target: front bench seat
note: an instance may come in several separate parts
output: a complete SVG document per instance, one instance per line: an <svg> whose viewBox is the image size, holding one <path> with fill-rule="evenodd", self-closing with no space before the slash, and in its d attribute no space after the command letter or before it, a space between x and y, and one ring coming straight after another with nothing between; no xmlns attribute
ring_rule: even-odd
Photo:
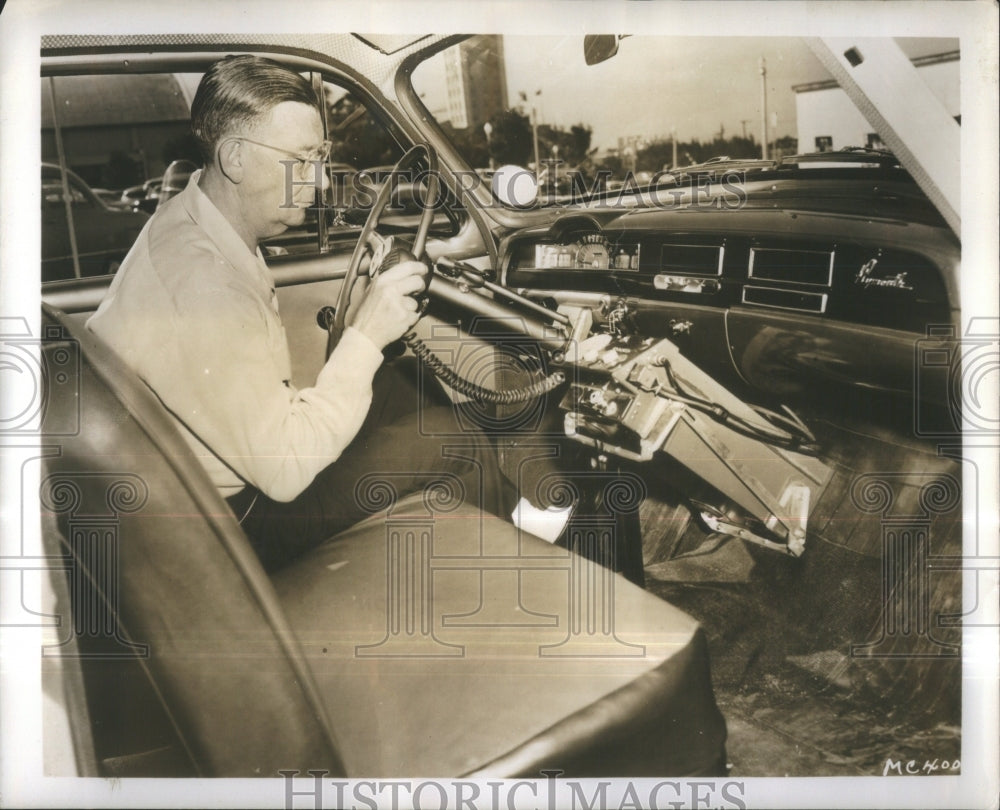
<svg viewBox="0 0 1000 810"><path fill-rule="evenodd" d="M537 776L545 768L571 776L684 776L725 774L725 724L713 697L704 635L692 618L584 558L545 543L439 492L398 498L374 481L373 515L268 579L232 514L156 398L96 336L55 310L44 309L45 356L79 352L79 396L52 396L45 424L65 425L78 407L79 431L59 439L60 453L47 458L40 494L48 553L69 553L68 605L94 605L79 589L90 587L118 621L113 636L77 621L69 649L82 653L83 680L90 723L98 773L117 775L276 776L279 770L327 770L332 776ZM141 655L121 653L136 644Z"/></svg>

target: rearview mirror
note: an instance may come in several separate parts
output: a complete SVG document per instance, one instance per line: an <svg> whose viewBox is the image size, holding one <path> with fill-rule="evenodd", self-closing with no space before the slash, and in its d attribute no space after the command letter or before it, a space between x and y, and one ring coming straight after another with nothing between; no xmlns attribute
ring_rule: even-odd
<svg viewBox="0 0 1000 810"><path fill-rule="evenodd" d="M615 35L586 35L584 39L584 51L585 61L588 66L600 63L616 55L618 51L619 37Z"/></svg>

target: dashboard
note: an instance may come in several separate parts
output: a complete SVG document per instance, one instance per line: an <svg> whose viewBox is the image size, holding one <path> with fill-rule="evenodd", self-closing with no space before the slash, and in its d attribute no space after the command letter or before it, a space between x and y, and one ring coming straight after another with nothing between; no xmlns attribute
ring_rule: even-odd
<svg viewBox="0 0 1000 810"><path fill-rule="evenodd" d="M593 223L517 237L509 242L504 270L506 283L515 288L588 291L644 297L654 301L679 301L714 307L742 306L826 317L843 322L922 332L928 322L949 323L951 310L945 276L958 261L958 247L927 239L926 226L898 226L888 234L850 232L826 233L788 227L779 232L772 231L776 223L753 217L756 228L720 231L718 216L709 228L685 215L684 228L636 227L635 217L622 217L603 226ZM809 224L816 225L817 217L811 215Z"/></svg>
<svg viewBox="0 0 1000 810"><path fill-rule="evenodd" d="M501 245L502 283L527 296L556 305L583 305L593 310L595 329L644 337L666 337L677 341L683 352L711 375L789 401L839 386L849 390L884 391L912 397L914 390L914 358L919 340L956 324L960 244L947 228L892 218L759 208L746 210L638 210L564 215L547 227L526 229L508 236Z"/></svg>

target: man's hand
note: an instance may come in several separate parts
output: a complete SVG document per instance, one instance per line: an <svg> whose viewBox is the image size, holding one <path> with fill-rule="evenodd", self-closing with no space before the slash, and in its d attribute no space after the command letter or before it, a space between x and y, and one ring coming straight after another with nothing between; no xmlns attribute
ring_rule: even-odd
<svg viewBox="0 0 1000 810"><path fill-rule="evenodd" d="M369 281L363 292L363 298L357 306L352 303L347 315L346 324L362 332L380 349L399 338L409 330L418 319L418 304L415 295L423 291L425 286L426 265L416 261L403 262L380 274L373 280Z"/></svg>

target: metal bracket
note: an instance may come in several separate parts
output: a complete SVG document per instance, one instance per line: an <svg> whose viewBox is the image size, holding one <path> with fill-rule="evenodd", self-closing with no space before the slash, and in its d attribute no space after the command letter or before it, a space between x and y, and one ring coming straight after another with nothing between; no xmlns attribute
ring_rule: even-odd
<svg viewBox="0 0 1000 810"><path fill-rule="evenodd" d="M797 558L801 556L805 548L805 538L797 538L786 545L768 539L756 534L745 527L738 524L722 520L708 512L702 511L699 515L711 531L722 534L737 537L775 551L781 552Z"/></svg>

